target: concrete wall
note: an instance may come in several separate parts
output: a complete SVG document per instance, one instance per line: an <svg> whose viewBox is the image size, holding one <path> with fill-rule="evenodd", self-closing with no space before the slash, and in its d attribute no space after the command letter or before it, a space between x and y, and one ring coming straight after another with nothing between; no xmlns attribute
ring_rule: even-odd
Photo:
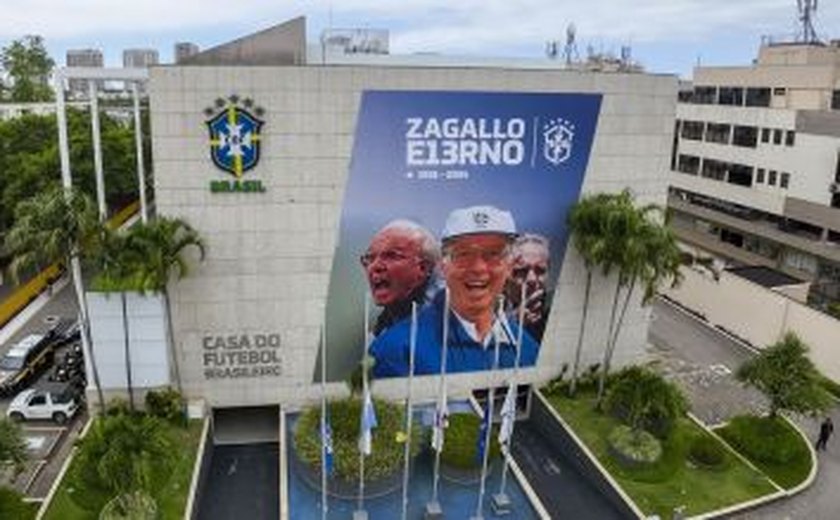
<svg viewBox="0 0 840 520"><path fill-rule="evenodd" d="M778 341L787 331L795 332L810 348L810 356L823 373L836 381L840 381L840 320L806 306L792 299L725 271L721 271L718 282L708 271L683 268L685 277L680 287L662 291L670 298L690 309L701 314L714 326L719 326L745 340L760 349Z"/></svg>
<svg viewBox="0 0 840 520"><path fill-rule="evenodd" d="M604 97L583 190L590 193L632 188L641 203L655 202L664 205L676 95L676 78L668 76L581 73L570 71L349 66L275 67L161 67L152 69L150 83L156 202L159 214L186 218L207 239L208 257L189 276L171 287L177 351L188 396L206 398L211 406L237 406L283 402L291 406L316 399L320 388L311 383L327 289L361 91L368 89L404 89L559 92L602 92ZM204 110L218 98L235 94L265 108L261 163L250 175L261 180L267 192L259 194L213 194L208 189L209 180L221 177L211 162ZM582 307L585 272L581 261L570 245L565 256L537 368L524 371L529 380L547 380L572 359ZM207 379L202 365L203 339L209 335L280 334L283 372L280 376L243 379ZM595 362L601 357L614 281L596 275L583 365ZM618 364L642 357L646 343L648 311L634 304L628 315L615 357ZM488 382L486 374L468 374L453 377L449 388L453 396ZM385 397L404 394L404 382L377 382L375 392ZM416 383L415 394L419 400L433 398L435 385ZM344 384L334 384L328 390L341 394Z"/></svg>
<svg viewBox="0 0 840 520"><path fill-rule="evenodd" d="M134 293L126 293L132 384L136 389L155 388L170 384L169 362L167 353L165 321L162 300L159 296L146 296ZM95 357L103 390L115 390L120 391L126 388L127 377L124 329L122 307L120 293L87 293L91 324L91 332ZM121 392L107 394L124 396ZM138 401L142 402L142 394Z"/></svg>

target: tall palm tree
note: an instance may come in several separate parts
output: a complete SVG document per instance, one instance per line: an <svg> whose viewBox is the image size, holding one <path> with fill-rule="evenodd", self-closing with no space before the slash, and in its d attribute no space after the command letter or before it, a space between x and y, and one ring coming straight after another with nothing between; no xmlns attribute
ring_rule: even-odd
<svg viewBox="0 0 840 520"><path fill-rule="evenodd" d="M196 247L200 254L200 259L204 260L205 246L197 231L182 219L161 217L147 223L141 223L135 226L127 237L127 249L136 255L133 264L139 287L143 290L158 292L163 296L167 333L167 341L175 375L178 391L183 393L178 357L175 349L170 297L167 284L174 277L179 280L189 274L189 266L184 254L189 247Z"/></svg>
<svg viewBox="0 0 840 520"><path fill-rule="evenodd" d="M588 315L591 292L591 285L594 269L604 261L609 250L608 236L605 232L605 222L611 199L615 196L608 194L597 194L584 197L571 208L568 217L568 224L574 245L583 259L586 270L586 280L582 313L571 376L569 395L574 395L576 391L581 354L585 336L586 319Z"/></svg>
<svg viewBox="0 0 840 520"><path fill-rule="evenodd" d="M9 270L16 280L22 272L35 266L61 262L70 265L81 317L81 327L87 349L85 355L90 365L98 396L100 409L104 412L104 400L90 334L89 314L83 284L79 258L95 249L100 225L95 204L88 196L74 189L65 190L55 185L16 205L15 222L5 237L5 248L14 256Z"/></svg>
<svg viewBox="0 0 840 520"><path fill-rule="evenodd" d="M648 205L641 208L632 207L627 219L630 224L624 230L624 236L613 235L612 245L617 248L620 274L616 289L615 305L620 290L623 286L625 291L622 307L616 322L611 324L599 379L597 406L601 403L604 395L605 383L628 306L637 283L641 282L646 290L641 304L646 305L655 295L659 287L668 280L672 280L672 285L677 285L682 278L679 268L681 264L681 255L674 235L667 223L667 215L663 218L664 213L661 207L654 205Z"/></svg>

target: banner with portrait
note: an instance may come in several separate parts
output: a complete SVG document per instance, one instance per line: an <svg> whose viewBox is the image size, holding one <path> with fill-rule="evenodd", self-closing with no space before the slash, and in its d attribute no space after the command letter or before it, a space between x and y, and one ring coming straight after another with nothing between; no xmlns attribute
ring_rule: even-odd
<svg viewBox="0 0 840 520"><path fill-rule="evenodd" d="M365 299L371 301L368 325L376 378L408 375L407 352L412 301L418 303L418 344L414 374L457 373L498 367L533 366L537 361L552 298L567 243L566 214L578 199L595 133L601 102L601 94L449 91L365 91L362 96L330 282L326 312L327 380L344 380L358 367L365 348ZM441 328L446 315L448 320L448 352L443 356ZM525 316L523 331L518 330L520 308Z"/></svg>

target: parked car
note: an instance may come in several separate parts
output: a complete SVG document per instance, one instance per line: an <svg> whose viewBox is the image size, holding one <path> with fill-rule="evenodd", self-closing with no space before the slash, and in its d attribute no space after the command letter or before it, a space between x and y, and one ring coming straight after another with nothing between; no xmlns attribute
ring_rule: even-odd
<svg viewBox="0 0 840 520"><path fill-rule="evenodd" d="M57 347L59 347L75 341L79 341L80 337L80 325L78 320L74 320L53 315L50 315L43 319L49 328L47 336L51 341L55 342Z"/></svg>
<svg viewBox="0 0 840 520"><path fill-rule="evenodd" d="M4 396L13 394L23 388L29 383L33 381L46 369L52 364L56 346L55 342L50 340L45 334L30 334L11 348L0 360L0 395Z"/></svg>
<svg viewBox="0 0 840 520"><path fill-rule="evenodd" d="M17 395L10 404L7 413L8 417L17 422L25 420L40 419L51 420L60 425L64 424L76 414L79 408L78 394L66 385L51 385L40 389L31 388L27 389Z"/></svg>

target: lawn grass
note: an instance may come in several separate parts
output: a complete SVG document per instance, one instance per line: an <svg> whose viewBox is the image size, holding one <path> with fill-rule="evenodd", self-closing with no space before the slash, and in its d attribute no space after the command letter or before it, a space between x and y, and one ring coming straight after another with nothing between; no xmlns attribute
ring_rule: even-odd
<svg viewBox="0 0 840 520"><path fill-rule="evenodd" d="M172 427L179 450L172 455L178 458L168 483L156 497L160 519L183 518L194 464L203 425L202 421L189 421L188 429ZM94 520L98 518L100 509L113 497L101 495L92 496L88 494L84 498L86 503L84 508L79 506L73 499L74 485L70 476L78 459L74 459L52 501L44 518L48 520Z"/></svg>
<svg viewBox="0 0 840 520"><path fill-rule="evenodd" d="M810 473L812 466L812 462L809 447L806 442L793 426L780 417L774 419L750 416L741 416L732 420L725 426L714 430L723 438L779 485L787 489L794 488L805 480ZM772 456L782 451L777 447L781 447L786 453L782 460L777 456Z"/></svg>
<svg viewBox="0 0 840 520"><path fill-rule="evenodd" d="M668 439L663 442L663 454L659 461L646 467L632 469L623 467L608 452L607 436L620 422L612 417L593 410L593 394L579 393L577 399L570 399L563 394L546 396L549 401L623 489L646 515L656 514L663 518L671 518L675 508L684 507L684 515L690 516L708 512L773 493L776 489L767 478L730 454L730 459L723 469L716 470L701 469L687 461L686 454L693 438L710 435L688 418L679 419Z"/></svg>

